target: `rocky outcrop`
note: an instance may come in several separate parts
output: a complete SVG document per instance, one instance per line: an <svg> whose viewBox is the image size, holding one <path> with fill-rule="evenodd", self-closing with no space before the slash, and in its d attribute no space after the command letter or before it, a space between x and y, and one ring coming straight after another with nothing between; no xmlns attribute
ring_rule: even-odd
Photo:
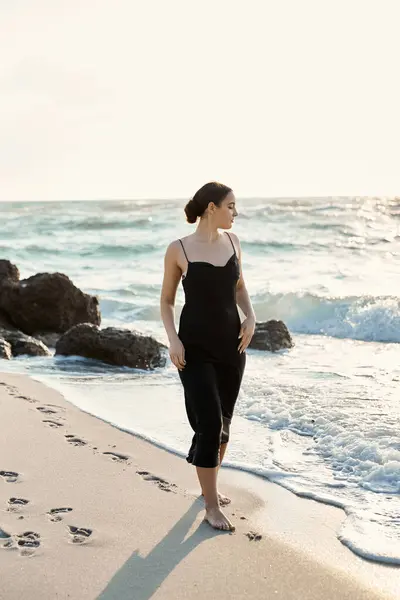
<svg viewBox="0 0 400 600"><path fill-rule="evenodd" d="M51 332L64 333L77 323L92 323L99 326L101 322L98 297L84 293L75 286L67 276L61 273L39 273L23 280L19 280L19 272L16 266L6 260L0 260L0 314L14 327L32 336L37 332Z"/></svg>
<svg viewBox="0 0 400 600"><path fill-rule="evenodd" d="M8 330L0 327L0 344L2 339L10 348L10 356L2 356L0 351L0 357L5 358L12 358L12 356L24 355L37 356L51 356L51 353L47 347L39 340L25 334L17 330Z"/></svg>
<svg viewBox="0 0 400 600"><path fill-rule="evenodd" d="M294 345L292 338L285 324L279 320L269 320L271 321L257 323L253 337L250 343L249 348L274 352L286 348L292 348Z"/></svg>
<svg viewBox="0 0 400 600"><path fill-rule="evenodd" d="M110 327L102 330L95 325L84 323L75 326L61 336L56 345L56 355L77 355L100 360L110 364L135 368L148 369L164 366L166 361L165 353L163 351L165 347L150 336L146 336L134 331Z"/></svg>
<svg viewBox="0 0 400 600"><path fill-rule="evenodd" d="M12 357L12 353L11 346L4 338L0 337L0 359L11 359Z"/></svg>

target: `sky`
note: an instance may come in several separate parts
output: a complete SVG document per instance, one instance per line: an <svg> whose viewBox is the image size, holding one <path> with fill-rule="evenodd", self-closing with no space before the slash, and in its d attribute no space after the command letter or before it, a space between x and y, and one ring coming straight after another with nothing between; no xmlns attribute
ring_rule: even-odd
<svg viewBox="0 0 400 600"><path fill-rule="evenodd" d="M0 0L0 200L64 200L129 198L190 198L206 181L217 180L229 185L239 197L368 195L400 196L400 95L398 85L398 27L400 12L397 0L73 0Z"/></svg>

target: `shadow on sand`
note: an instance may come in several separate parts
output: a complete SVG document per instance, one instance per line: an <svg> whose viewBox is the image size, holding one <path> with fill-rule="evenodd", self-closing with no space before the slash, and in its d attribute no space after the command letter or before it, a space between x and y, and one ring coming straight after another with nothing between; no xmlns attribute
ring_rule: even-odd
<svg viewBox="0 0 400 600"><path fill-rule="evenodd" d="M149 600L162 583L180 562L185 557L202 542L216 535L228 535L229 532L213 530L208 524L203 521L190 537L184 540L187 533L196 519L199 512L204 510L203 500L197 499L169 532L154 548L146 557L140 556L138 548L110 581L107 586L98 596L98 600Z"/></svg>

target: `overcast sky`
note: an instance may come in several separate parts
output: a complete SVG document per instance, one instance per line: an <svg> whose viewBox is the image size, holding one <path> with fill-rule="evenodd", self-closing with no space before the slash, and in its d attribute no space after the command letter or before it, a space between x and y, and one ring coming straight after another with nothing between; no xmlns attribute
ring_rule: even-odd
<svg viewBox="0 0 400 600"><path fill-rule="evenodd" d="M240 196L400 195L400 126L398 1L385 0L138 0L0 0L0 200L189 197L208 180L217 179L232 187Z"/></svg>

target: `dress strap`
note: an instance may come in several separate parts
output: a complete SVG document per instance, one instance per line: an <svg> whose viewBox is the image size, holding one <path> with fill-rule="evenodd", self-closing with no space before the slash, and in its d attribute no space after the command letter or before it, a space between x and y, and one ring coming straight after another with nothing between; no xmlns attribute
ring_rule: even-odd
<svg viewBox="0 0 400 600"><path fill-rule="evenodd" d="M188 263L190 262L188 258L183 244L180 238L179 241L181 245L187 261Z"/></svg>
<svg viewBox="0 0 400 600"><path fill-rule="evenodd" d="M231 242L234 252L235 256L236 254L236 250L231 238L231 237L228 232L225 232L228 236Z"/></svg>

